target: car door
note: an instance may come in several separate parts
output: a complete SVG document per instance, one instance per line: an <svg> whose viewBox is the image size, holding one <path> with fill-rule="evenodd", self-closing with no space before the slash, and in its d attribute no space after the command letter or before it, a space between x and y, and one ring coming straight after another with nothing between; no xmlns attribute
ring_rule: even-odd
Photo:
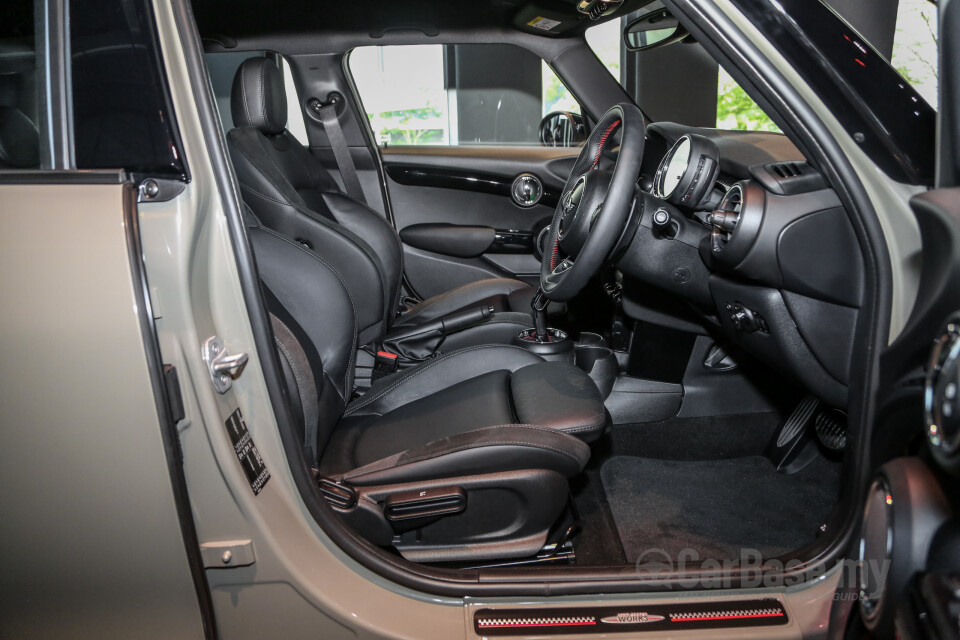
<svg viewBox="0 0 960 640"><path fill-rule="evenodd" d="M197 561L198 551L186 496L167 385L176 375L160 361L138 236L137 189L131 174L185 181L184 167L173 154L178 143L162 122L168 119L151 31L151 6L147 1L59 3L40 0L6 6L0 33L0 185L0 328L0 404L3 408L0 475L0 637L205 637L210 631L200 605L208 596Z"/></svg>

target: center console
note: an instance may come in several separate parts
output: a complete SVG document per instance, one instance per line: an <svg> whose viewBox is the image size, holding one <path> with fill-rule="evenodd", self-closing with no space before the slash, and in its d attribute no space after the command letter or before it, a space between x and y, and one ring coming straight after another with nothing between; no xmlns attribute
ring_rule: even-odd
<svg viewBox="0 0 960 640"><path fill-rule="evenodd" d="M574 341L563 330L546 327L546 300L539 291L532 304L534 312L535 326L521 331L515 335L512 344L528 350L549 361L569 362L587 373L597 386L603 398L608 398L621 371L614 351L608 347L603 337L594 333L582 332L578 340Z"/></svg>

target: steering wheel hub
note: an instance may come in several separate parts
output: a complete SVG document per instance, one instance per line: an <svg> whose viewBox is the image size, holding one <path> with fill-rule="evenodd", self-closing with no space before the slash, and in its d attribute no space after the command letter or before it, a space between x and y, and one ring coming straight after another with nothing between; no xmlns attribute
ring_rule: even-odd
<svg viewBox="0 0 960 640"><path fill-rule="evenodd" d="M559 244L565 255L576 258L585 243L606 196L611 177L609 171L593 170L579 177L572 190L570 190L561 203L562 211L558 227Z"/></svg>

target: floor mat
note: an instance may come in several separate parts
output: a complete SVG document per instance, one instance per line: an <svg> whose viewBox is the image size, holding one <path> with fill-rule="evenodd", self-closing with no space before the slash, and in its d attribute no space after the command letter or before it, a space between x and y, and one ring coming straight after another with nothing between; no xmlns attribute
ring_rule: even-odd
<svg viewBox="0 0 960 640"><path fill-rule="evenodd" d="M685 549L695 550L698 560L739 558L743 549L757 550L766 558L775 557L796 549L814 540L817 529L837 500L841 465L820 459L799 473L788 475L777 473L769 459L760 456L708 461L681 461L620 456L607 460L600 469L603 485L628 563L634 563L639 557L676 560Z"/></svg>

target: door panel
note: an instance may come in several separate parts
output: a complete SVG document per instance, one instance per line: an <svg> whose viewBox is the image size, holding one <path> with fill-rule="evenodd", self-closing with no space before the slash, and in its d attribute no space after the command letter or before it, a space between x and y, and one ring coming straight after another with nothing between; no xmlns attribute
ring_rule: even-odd
<svg viewBox="0 0 960 640"><path fill-rule="evenodd" d="M494 242L481 256L468 258L427 250L427 245L417 241L419 248L404 243L405 270L412 286L421 297L428 297L477 279L493 277L515 277L534 284L538 281L540 264L533 247L535 238L549 223L565 180L579 152L579 148L553 148L530 146L493 146L415 147L387 147L381 151L394 220L401 237L413 235L413 230L405 234L404 230L414 226L435 223L490 228L496 231L520 231L519 235L498 234L506 241ZM538 204L526 208L516 204L510 195L512 183L517 176L524 173L534 174L543 185L543 195ZM474 231L464 229L463 236Z"/></svg>
<svg viewBox="0 0 960 640"><path fill-rule="evenodd" d="M0 308L2 380L0 404L5 410L0 442L4 462L0 467L0 540L4 540L0 560L0 637L137 637L148 633L166 637L203 638L204 629L175 499L139 316L145 312L141 284L134 279L126 234L131 223L133 199L116 172L36 172L28 176L6 174L0 187L0 290L5 304Z"/></svg>

